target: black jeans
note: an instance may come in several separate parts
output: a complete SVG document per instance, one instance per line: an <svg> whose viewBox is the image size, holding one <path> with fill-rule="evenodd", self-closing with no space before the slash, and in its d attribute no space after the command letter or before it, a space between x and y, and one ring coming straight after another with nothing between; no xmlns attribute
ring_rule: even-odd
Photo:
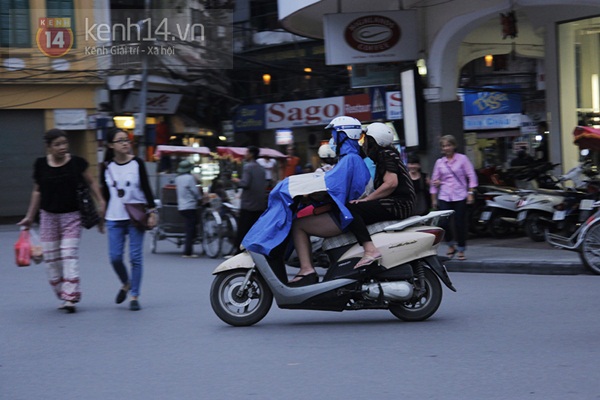
<svg viewBox="0 0 600 400"><path fill-rule="evenodd" d="M400 219L389 212L382 206L378 200L373 200L351 204L347 204L347 207L352 214L353 220L348 227L349 231L355 235L359 244L361 245L365 242L371 241L371 237L366 226L378 222Z"/></svg>
<svg viewBox="0 0 600 400"><path fill-rule="evenodd" d="M193 251L193 246L197 236L197 231L198 219L197 210L179 210L179 212L185 219L185 234L184 251L184 255L192 255Z"/></svg>
<svg viewBox="0 0 600 400"><path fill-rule="evenodd" d="M438 210L455 210L454 214L450 218L442 220L441 227L445 229L445 240L449 245L453 245L456 240L457 251L464 251L466 248L466 243L468 232L467 209L467 204L466 200L454 201L450 202L438 199L437 206L438 204Z"/></svg>

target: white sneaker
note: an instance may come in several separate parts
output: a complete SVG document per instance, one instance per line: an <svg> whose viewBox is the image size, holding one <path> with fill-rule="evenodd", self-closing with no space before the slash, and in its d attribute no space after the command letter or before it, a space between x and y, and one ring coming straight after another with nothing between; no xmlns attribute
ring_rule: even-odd
<svg viewBox="0 0 600 400"><path fill-rule="evenodd" d="M57 309L62 310L68 313L75 313L76 311L75 303L68 301L66 301Z"/></svg>

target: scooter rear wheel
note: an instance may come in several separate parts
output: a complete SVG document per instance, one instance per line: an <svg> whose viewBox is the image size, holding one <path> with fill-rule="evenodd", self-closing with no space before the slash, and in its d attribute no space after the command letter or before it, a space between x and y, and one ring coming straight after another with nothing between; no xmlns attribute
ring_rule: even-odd
<svg viewBox="0 0 600 400"><path fill-rule="evenodd" d="M426 320L436 312L440 305L442 300L442 288L438 278L429 268L425 268L424 273L425 293L419 297L402 303L390 303L389 309L392 314L403 321L413 322Z"/></svg>
<svg viewBox="0 0 600 400"><path fill-rule="evenodd" d="M270 309L273 301L273 294L262 277L254 273L250 278L247 286L239 293L248 270L233 270L220 273L215 277L211 287L210 297L213 310L220 319L233 326L249 326L258 322L264 318Z"/></svg>
<svg viewBox="0 0 600 400"><path fill-rule="evenodd" d="M600 274L600 223L597 223L589 228L582 243L580 257L585 266L597 274Z"/></svg>
<svg viewBox="0 0 600 400"><path fill-rule="evenodd" d="M538 212L528 212L527 218L524 223L524 228L525 232L529 238L533 241L537 242L541 242L545 240L545 234L546 226L543 220L543 216Z"/></svg>

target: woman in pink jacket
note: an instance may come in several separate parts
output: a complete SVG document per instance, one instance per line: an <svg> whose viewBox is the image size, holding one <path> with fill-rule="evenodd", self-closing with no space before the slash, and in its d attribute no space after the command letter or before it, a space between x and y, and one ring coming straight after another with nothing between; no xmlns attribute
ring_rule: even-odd
<svg viewBox="0 0 600 400"><path fill-rule="evenodd" d="M445 239L449 247L446 255L452 258L456 253L458 260L465 260L466 241L468 232L467 205L474 202L474 191L478 184L477 177L473 166L467 156L456 152L456 139L451 135L441 136L440 143L443 156L436 161L431 178L430 192L432 199L432 207L441 210L455 210L449 221L449 226L445 226L446 232Z"/></svg>

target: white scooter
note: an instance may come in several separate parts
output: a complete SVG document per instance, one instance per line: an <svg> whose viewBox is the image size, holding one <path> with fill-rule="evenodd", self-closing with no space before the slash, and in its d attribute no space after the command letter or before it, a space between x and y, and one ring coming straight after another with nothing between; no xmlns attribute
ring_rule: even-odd
<svg viewBox="0 0 600 400"><path fill-rule="evenodd" d="M556 209L565 201L565 197L575 193L587 184L585 178L591 176L586 163L582 163L558 178L554 178L555 180L556 189L539 189L520 200L518 204L518 215L517 220L522 225L525 232L530 239L537 242L545 241L545 230L552 229L557 223ZM573 181L573 187L565 186L566 181ZM585 196L584 191L580 195Z"/></svg>
<svg viewBox="0 0 600 400"><path fill-rule="evenodd" d="M444 236L444 230L437 226L439 219L450 217L452 210L430 212L427 216L415 216L402 221L389 221L368 226L373 240L383 256L379 264L372 264L366 268L353 269L362 256L364 250L357 243L353 234L348 233L324 240L323 248L331 261L326 273L318 283L309 286L295 287L287 286L287 275L282 257L268 257L252 252L244 252L223 262L212 272L216 276L212 284L210 296L213 310L220 319L233 326L247 326L255 324L264 318L270 309L274 297L279 308L336 311L370 309L387 309L398 318L405 321L422 321L433 315L441 304L442 292L440 280L452 291L456 291L443 264L438 260L437 249Z"/></svg>
<svg viewBox="0 0 600 400"><path fill-rule="evenodd" d="M486 205L480 217L480 223L485 224L489 233L494 237L500 238L504 237L511 231L518 228L517 217L517 206L520 200L527 194L531 192L527 190L507 187L492 188L490 191L483 193L486 203Z"/></svg>

